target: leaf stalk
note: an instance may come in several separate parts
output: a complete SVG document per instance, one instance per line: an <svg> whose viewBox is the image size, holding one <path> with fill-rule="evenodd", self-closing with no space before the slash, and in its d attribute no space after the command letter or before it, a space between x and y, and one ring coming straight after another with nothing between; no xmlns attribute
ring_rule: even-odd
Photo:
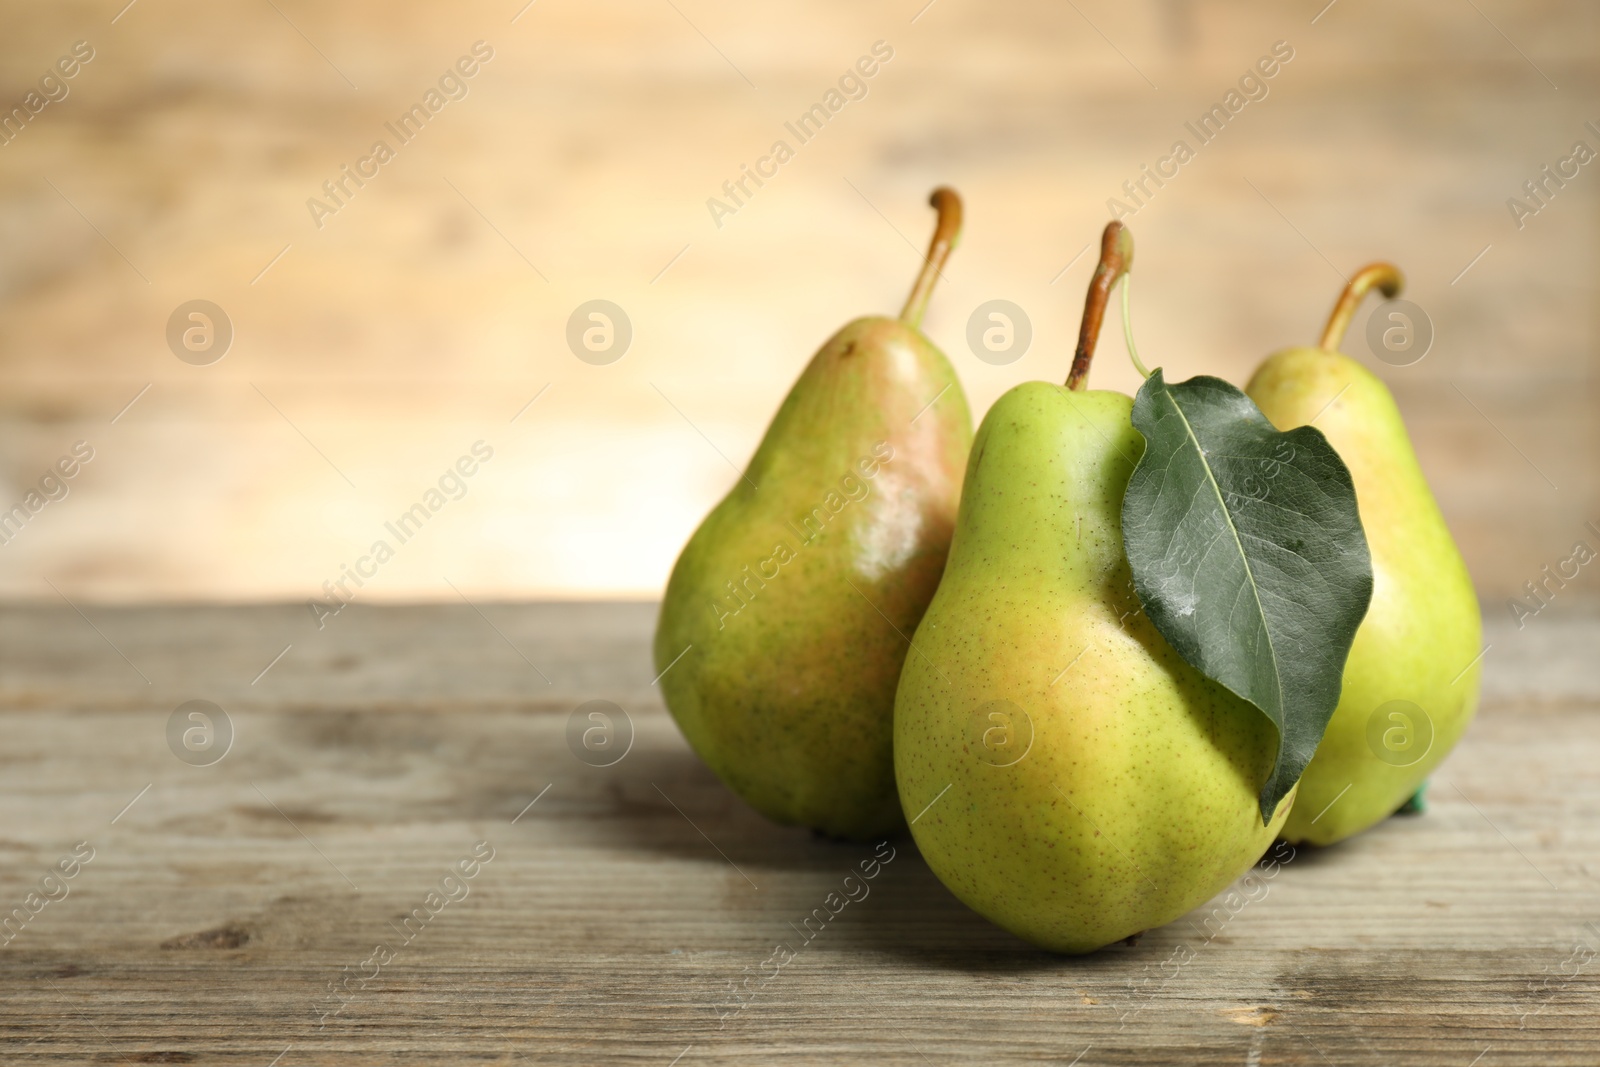
<svg viewBox="0 0 1600 1067"><path fill-rule="evenodd" d="M1134 340L1131 323L1130 293L1131 283L1131 273L1123 277L1121 292L1122 321L1127 352L1136 371L1145 379L1149 379L1151 373L1143 364L1139 356Z"/></svg>

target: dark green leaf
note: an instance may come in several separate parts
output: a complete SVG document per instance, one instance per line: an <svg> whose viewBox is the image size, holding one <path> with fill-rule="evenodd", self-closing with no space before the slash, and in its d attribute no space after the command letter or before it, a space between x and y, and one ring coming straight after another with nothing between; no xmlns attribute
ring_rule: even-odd
<svg viewBox="0 0 1600 1067"><path fill-rule="evenodd" d="M1137 592L1154 626L1190 665L1263 711L1278 729L1280 744L1275 765L1259 796L1262 818L1267 822L1313 756L1339 699L1343 669L1357 628L1366 613L1373 586L1371 563L1349 471L1322 433L1311 426L1279 433L1244 393L1221 379L1203 376L1169 386L1158 369L1148 378L1135 399L1131 420L1148 444L1129 482L1123 505L1123 537Z"/></svg>

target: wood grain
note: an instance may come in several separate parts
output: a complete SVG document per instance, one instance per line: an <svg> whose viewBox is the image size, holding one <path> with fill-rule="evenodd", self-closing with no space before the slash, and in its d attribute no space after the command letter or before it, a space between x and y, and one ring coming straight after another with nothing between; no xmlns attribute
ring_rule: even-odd
<svg viewBox="0 0 1600 1067"><path fill-rule="evenodd" d="M903 839L862 900L846 906L807 942L797 930L873 849L770 825L729 794L692 754L655 698L647 651L654 605L490 605L352 610L318 634L302 608L0 608L0 911L16 907L76 842L89 841L95 856L0 952L0 1059L7 1063L427 1064L770 1063L1046 1063L1094 1065L1568 1065L1600 1061L1600 928L1600 786L1594 773L1600 688L1587 664L1599 619L1542 617L1521 633L1491 620L1486 708L1466 740L1433 781L1430 807L1328 851L1299 851L1230 911L1227 895L1174 924L1082 960L1051 957L999 931L952 899ZM622 705L637 733L628 755L607 769L581 764L566 743L567 714L590 698ZM176 703L215 699L238 729L232 751L210 768L178 762L164 732ZM482 840L494 854L405 944L396 928ZM370 976L336 1015L328 986L352 973ZM374 977L368 960L381 942L396 954ZM798 953L781 970L766 963L779 943ZM253 685L251 681L286 642L294 647Z"/></svg>

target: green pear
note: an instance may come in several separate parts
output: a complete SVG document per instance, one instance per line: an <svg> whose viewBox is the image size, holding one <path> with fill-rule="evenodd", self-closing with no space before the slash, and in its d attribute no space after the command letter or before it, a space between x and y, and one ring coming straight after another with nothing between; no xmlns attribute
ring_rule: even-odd
<svg viewBox="0 0 1600 1067"><path fill-rule="evenodd" d="M1174 919L1209 899L1252 866L1268 848L1290 805L1287 799L1264 826L1257 799L1274 763L1278 736L1268 717L1188 665L1142 613L1123 546L1121 515L1124 492L1145 443L1131 422L1132 397L1110 391L1081 391L1109 291L1131 259L1131 240L1118 222L1108 226L1068 387L1033 381L1010 390L987 413L975 439L946 571L907 657L895 704L895 763L900 792L916 843L933 872L962 901L1012 933L1052 950L1082 954Z"/></svg>
<svg viewBox="0 0 1600 1067"><path fill-rule="evenodd" d="M972 429L965 395L947 358L919 330L930 291L960 232L961 204L954 191L941 187L931 197L940 217L925 265L899 318L864 317L847 324L816 353L783 402L745 473L692 536L673 569L662 606L653 648L664 699L692 748L728 786L761 812L778 822L808 826L830 836L861 839L883 836L904 825L893 777L892 728L894 693L909 639L935 591L948 551Z"/></svg>
<svg viewBox="0 0 1600 1067"><path fill-rule="evenodd" d="M1269 357L1254 374L1245 391L1280 431L1313 423L1332 444L1350 471L1371 555L1374 584L1370 606L1346 661L1340 700L1321 743L1299 784L1299 796L1282 833L1287 841L1329 845L1368 828L1401 808L1462 736L1477 708L1482 644L1480 609L1471 579L1420 468L1395 401L1382 381L1336 349L1362 296L1375 285L1392 299L1403 285L1399 270L1381 262L1359 271L1340 298L1318 348L1292 348Z"/></svg>

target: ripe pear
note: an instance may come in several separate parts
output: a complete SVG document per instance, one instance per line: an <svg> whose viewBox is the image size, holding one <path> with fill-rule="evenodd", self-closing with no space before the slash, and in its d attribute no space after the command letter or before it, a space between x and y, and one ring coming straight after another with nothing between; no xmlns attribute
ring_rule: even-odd
<svg viewBox="0 0 1600 1067"><path fill-rule="evenodd" d="M987 413L975 439L947 569L907 657L895 704L895 766L915 842L932 870L956 896L992 921L1039 946L1083 954L1176 918L1209 899L1252 866L1270 845L1290 805L1288 797L1264 825L1257 799L1276 759L1277 734L1268 717L1188 665L1141 612L1124 549L1121 520L1124 493L1145 441L1131 423L1132 398L1118 392L1081 391L1109 291L1131 259L1131 238L1116 222L1107 227L1068 387L1033 381L1009 390Z"/></svg>
<svg viewBox="0 0 1600 1067"><path fill-rule="evenodd" d="M1336 351L1362 295L1375 285L1392 299L1404 284L1398 269L1380 262L1358 271L1336 305L1319 347L1290 349L1270 356L1253 375L1245 391L1280 431L1313 423L1328 438L1350 471L1371 556L1374 584L1370 607L1357 632L1345 666L1340 700L1315 756L1304 772L1283 836L1292 843L1332 844L1374 825L1400 808L1463 735L1478 705L1481 641L1480 609L1468 571L1422 473L1396 403L1385 385L1356 361Z"/></svg>
<svg viewBox="0 0 1600 1067"><path fill-rule="evenodd" d="M910 636L934 594L948 552L972 430L967 401L948 359L919 330L929 293L960 232L961 203L954 191L940 187L931 198L940 218L924 267L899 318L869 317L852 321L821 346L788 394L744 474L694 533L674 567L661 609L653 650L664 699L692 748L730 788L774 821L807 826L832 837L877 838L904 825L893 777L892 728L894 692Z"/></svg>

